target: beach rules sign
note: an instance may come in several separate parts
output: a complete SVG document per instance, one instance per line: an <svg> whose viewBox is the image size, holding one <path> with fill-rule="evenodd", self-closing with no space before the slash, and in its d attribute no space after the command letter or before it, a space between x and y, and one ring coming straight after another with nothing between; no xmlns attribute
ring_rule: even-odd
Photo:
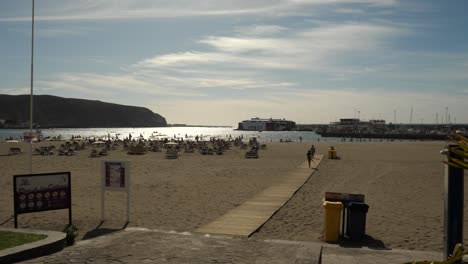
<svg viewBox="0 0 468 264"><path fill-rule="evenodd" d="M128 173L129 169L128 162L112 161L104 161L104 166L103 164L104 170L104 185L105 189L116 190L124 191L127 190L128 184L126 184L126 179L130 178Z"/></svg>
<svg viewBox="0 0 468 264"><path fill-rule="evenodd" d="M102 182L101 195L101 221L105 221L105 190L116 191L123 191L127 193L127 223L130 222L130 163L126 161L103 161L102 166Z"/></svg>
<svg viewBox="0 0 468 264"><path fill-rule="evenodd" d="M33 174L17 175L13 175L13 182L14 204L14 214L15 228L17 228L17 217L19 214L65 209L69 209L69 225L71 225L72 218L71 201L71 187L70 172L58 172L54 173Z"/></svg>

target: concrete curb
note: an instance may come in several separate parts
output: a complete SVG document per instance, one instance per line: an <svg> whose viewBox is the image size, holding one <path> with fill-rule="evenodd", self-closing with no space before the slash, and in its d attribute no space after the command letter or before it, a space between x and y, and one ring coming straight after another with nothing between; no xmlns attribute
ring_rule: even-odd
<svg viewBox="0 0 468 264"><path fill-rule="evenodd" d="M24 229L4 228L0 227L0 231L6 231L22 233L26 233L47 235L47 238L34 242L11 248L0 250L0 263L12 263L38 257L45 255L51 254L57 252L61 250L65 247L66 239L66 234L62 232L40 230Z"/></svg>

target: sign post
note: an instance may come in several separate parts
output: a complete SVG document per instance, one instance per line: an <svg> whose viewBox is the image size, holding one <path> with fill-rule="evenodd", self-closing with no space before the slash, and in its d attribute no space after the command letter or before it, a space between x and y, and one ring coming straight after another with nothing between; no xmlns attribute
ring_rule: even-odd
<svg viewBox="0 0 468 264"><path fill-rule="evenodd" d="M56 173L30 174L24 175L13 175L13 182L14 206L14 225L16 229L18 225L17 217L19 214L65 209L69 209L69 225L72 224L71 191L71 187L70 172L58 172Z"/></svg>
<svg viewBox="0 0 468 264"><path fill-rule="evenodd" d="M445 216L444 227L445 231L444 242L444 259L448 259L448 256L452 253L454 248L457 243L463 243L464 205L464 170L462 169L446 165L445 176ZM448 161L450 157L463 160L463 157L458 156L454 152L450 151L455 148L460 148L456 145L449 145L448 148L447 155Z"/></svg>
<svg viewBox="0 0 468 264"><path fill-rule="evenodd" d="M101 221L105 221L105 190L118 191L123 191L127 192L127 223L131 222L130 221L130 166L129 162L117 161L103 161L102 168L102 177L101 200Z"/></svg>

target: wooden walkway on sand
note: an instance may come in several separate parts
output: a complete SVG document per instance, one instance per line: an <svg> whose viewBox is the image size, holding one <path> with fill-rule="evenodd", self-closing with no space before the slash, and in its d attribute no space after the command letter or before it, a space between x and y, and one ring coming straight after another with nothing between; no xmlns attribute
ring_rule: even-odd
<svg viewBox="0 0 468 264"><path fill-rule="evenodd" d="M323 155L316 155L309 169L307 160L291 173L281 182L276 185L269 187L241 205L231 210L224 215L212 222L197 229L196 232L201 233L230 235L248 237L270 219L274 213L278 211L304 184L315 171L323 159Z"/></svg>

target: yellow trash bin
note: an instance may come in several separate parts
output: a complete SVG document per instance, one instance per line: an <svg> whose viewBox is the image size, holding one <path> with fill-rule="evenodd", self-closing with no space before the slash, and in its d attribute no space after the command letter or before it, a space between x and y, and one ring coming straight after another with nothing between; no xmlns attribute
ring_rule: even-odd
<svg viewBox="0 0 468 264"><path fill-rule="evenodd" d="M324 242L336 242L339 240L340 230L341 211L343 206L341 202L330 202L326 201L323 203L324 211Z"/></svg>

